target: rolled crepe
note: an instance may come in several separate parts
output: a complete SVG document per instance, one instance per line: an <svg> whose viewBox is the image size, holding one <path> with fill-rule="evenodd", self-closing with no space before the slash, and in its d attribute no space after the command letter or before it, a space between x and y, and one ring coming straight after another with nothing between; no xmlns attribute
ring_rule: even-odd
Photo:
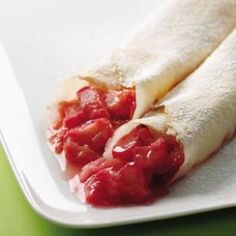
<svg viewBox="0 0 236 236"><path fill-rule="evenodd" d="M115 133L107 148L105 154L111 157L111 150L117 142L122 136L130 131L139 124L143 124L163 133L175 135L177 139L183 146L185 158L184 163L171 181L171 182L184 175L196 164L204 160L217 150L225 140L231 137L235 131L236 123L236 33L236 29L214 52L196 71L174 89L156 105L156 111L149 114L144 118L131 121L118 129Z"/></svg>
<svg viewBox="0 0 236 236"><path fill-rule="evenodd" d="M162 4L154 13L151 17L146 20L140 28L133 34L129 38L125 43L108 57L87 71L77 77L97 84L99 83L111 88L130 87L136 87L136 109L132 118L138 118L154 104L154 101L160 99L164 95L175 85L182 80L202 63L205 59L233 29L236 25L236 0L169 0Z"/></svg>

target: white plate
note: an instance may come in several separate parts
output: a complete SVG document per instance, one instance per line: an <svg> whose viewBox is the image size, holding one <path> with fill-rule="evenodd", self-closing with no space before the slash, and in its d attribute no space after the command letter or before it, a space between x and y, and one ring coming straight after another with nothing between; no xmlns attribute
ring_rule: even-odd
<svg viewBox="0 0 236 236"><path fill-rule="evenodd" d="M14 69L16 76L14 74L7 59L2 47L0 45L0 102L1 112L0 119L1 137L12 167L22 189L33 208L43 216L58 223L79 227L98 227L167 218L227 207L236 205L236 140L234 140L200 168L192 173L186 178L174 185L171 192L168 196L149 206L132 207L108 209L95 209L79 203L69 191L68 185L63 179L57 162L47 147L45 133L46 119L45 115L46 107L52 99L60 81L80 70L80 68L93 62L116 46L157 4L157 0L124 0L114 1L100 0L96 1L88 0L49 0L21 0L0 0L0 36Z"/></svg>

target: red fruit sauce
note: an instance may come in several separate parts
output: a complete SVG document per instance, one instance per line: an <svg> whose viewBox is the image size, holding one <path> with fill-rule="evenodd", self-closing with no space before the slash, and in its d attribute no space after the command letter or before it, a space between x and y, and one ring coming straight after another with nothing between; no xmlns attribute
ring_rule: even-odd
<svg viewBox="0 0 236 236"><path fill-rule="evenodd" d="M80 181L84 184L86 199L87 203L97 206L112 206L132 204L146 204L151 202L156 198L164 195L167 191L166 185L175 174L183 163L184 157L182 146L177 142L174 136L166 135L155 132L143 126L139 126L121 139L113 149L112 156L114 157L110 159L101 158L88 164L81 169L80 176Z"/></svg>
<svg viewBox="0 0 236 236"><path fill-rule="evenodd" d="M75 154L71 159L71 149L68 148L68 142L73 143L74 150L82 148L79 147L75 148L75 145L80 146L86 146L86 153L89 153L89 157L92 151L98 152L99 156L103 153L106 142L112 136L114 129L131 119L136 106L135 97L135 91L132 89L124 89L119 91L102 89L89 86L86 86L78 91L76 95L77 98L71 101L63 101L58 104L58 119L53 126L54 133L49 140L55 147L55 151L58 155L64 151L68 162L75 159ZM80 162L81 167L85 164L84 160ZM66 140L70 138L70 142ZM87 160L91 160L90 156ZM78 154L76 160L79 158ZM79 159L75 162L78 163ZM65 148L65 143L67 148Z"/></svg>
<svg viewBox="0 0 236 236"><path fill-rule="evenodd" d="M139 126L131 132L120 139L112 151L112 157L106 160L102 155L108 140L112 135L115 129L122 124L131 119L135 108L135 91L130 89L124 89L119 91L111 90L102 90L92 87L85 87L77 92L77 99L69 102L61 102L58 107L59 119L53 127L56 133L50 138L50 142L55 145L55 152L59 154L63 152L67 161L68 166L72 166L76 168L78 174L81 182L84 189L86 202L95 206L102 207L150 203L154 200L167 192L166 185L169 181L176 173L184 161L184 155L182 146L176 140L174 136L158 133L144 126Z"/></svg>

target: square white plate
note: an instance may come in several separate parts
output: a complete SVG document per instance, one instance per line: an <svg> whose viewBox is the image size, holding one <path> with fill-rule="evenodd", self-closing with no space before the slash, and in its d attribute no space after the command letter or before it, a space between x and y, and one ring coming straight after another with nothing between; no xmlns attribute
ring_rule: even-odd
<svg viewBox="0 0 236 236"><path fill-rule="evenodd" d="M1 138L8 155L9 160L21 187L32 207L43 216L58 223L79 227L99 227L168 218L232 206L236 206L236 138L216 155L201 167L173 186L169 195L149 206L144 206L108 209L97 209L81 204L70 192L67 183L63 180L59 166L55 158L47 147L45 131L46 123L46 107L52 100L60 81L76 73L83 67L92 63L118 45L134 27L140 23L158 3L156 0L118 0L100 0L96 1L88 0L20 0L0 0L0 37L15 72L12 70L2 46L0 44L0 126Z"/></svg>

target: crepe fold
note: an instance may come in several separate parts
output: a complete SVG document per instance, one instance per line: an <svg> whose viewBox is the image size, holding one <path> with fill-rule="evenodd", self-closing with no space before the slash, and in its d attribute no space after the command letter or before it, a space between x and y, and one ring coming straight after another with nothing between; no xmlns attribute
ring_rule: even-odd
<svg viewBox="0 0 236 236"><path fill-rule="evenodd" d="M236 124L236 28L230 35L197 70L181 83L157 104L155 112L150 113L144 118L131 121L118 129L115 133L106 150L105 155L111 156L111 151L114 146L123 135L129 132L139 124L143 124L161 132L174 135L183 146L185 159L183 164L171 182L187 173L193 166L207 158L219 148L224 141L232 136L235 130Z"/></svg>
<svg viewBox="0 0 236 236"><path fill-rule="evenodd" d="M125 87L136 87L136 101L137 105L133 118L138 118L153 105L154 101L160 99L164 95L175 85L182 80L202 63L203 61L220 43L233 29L236 25L236 0L169 0L164 3L141 25L126 41L126 42L109 56L85 72L83 72L77 77L97 84L100 83L108 87L116 88Z"/></svg>

